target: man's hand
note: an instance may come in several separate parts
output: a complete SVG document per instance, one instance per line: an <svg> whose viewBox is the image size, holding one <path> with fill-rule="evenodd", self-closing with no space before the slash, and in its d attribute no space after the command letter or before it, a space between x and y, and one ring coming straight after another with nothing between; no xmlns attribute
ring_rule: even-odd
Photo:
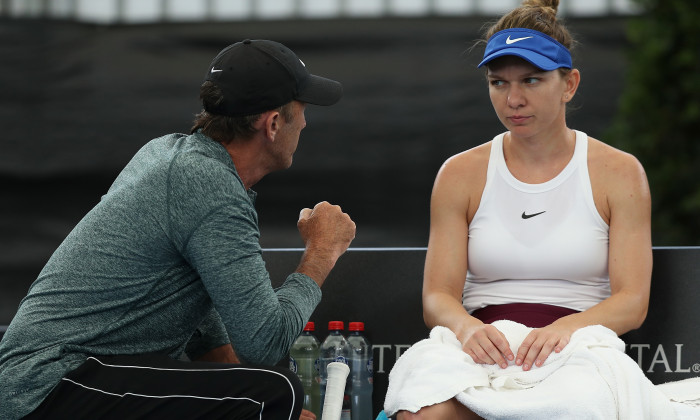
<svg viewBox="0 0 700 420"><path fill-rule="evenodd" d="M297 225L302 239L305 245L305 252L297 271L310 276L320 287L338 259L347 249L355 236L356 226L348 214L342 212L341 208L324 201L316 205L313 209L305 208L301 210Z"/></svg>
<svg viewBox="0 0 700 420"><path fill-rule="evenodd" d="M312 412L305 409L302 409L300 417L300 420L315 420L317 419L315 415Z"/></svg>
<svg viewBox="0 0 700 420"><path fill-rule="evenodd" d="M236 354L231 344L227 344L213 349L201 356L197 361L201 361L223 363L239 364L241 363Z"/></svg>

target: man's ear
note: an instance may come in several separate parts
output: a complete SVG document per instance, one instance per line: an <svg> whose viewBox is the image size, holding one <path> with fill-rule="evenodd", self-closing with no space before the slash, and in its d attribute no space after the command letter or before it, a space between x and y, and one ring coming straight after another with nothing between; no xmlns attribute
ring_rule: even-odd
<svg viewBox="0 0 700 420"><path fill-rule="evenodd" d="M279 111L270 111L263 113L259 121L262 123L262 129L266 138L271 141L274 141L277 133L279 132L280 126L280 119L281 117Z"/></svg>

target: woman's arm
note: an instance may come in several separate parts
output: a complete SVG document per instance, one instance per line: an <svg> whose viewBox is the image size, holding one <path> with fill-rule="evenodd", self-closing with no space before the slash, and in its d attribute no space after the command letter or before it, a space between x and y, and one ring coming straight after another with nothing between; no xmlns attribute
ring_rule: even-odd
<svg viewBox="0 0 700 420"><path fill-rule="evenodd" d="M508 364L505 359L512 360L513 355L503 334L491 325L485 325L480 321L469 315L462 305L462 294L467 272L467 256L468 222L475 212L485 182L489 148L483 146L452 157L441 168L436 179L431 199L430 234L425 266L423 289L423 310L425 323L430 328L440 325L451 329L463 345L463 349L478 363L498 364L504 367Z"/></svg>
<svg viewBox="0 0 700 420"><path fill-rule="evenodd" d="M651 220L651 199L646 175L640 163L632 156L595 141L589 166L596 205L602 217L609 225L609 271L611 296L588 310L561 318L549 326L532 332L524 341L518 352L516 363L527 369L534 364L540 366L552 351L559 352L568 342L573 331L588 325L603 325L620 335L640 327L646 316L649 299L652 265Z"/></svg>

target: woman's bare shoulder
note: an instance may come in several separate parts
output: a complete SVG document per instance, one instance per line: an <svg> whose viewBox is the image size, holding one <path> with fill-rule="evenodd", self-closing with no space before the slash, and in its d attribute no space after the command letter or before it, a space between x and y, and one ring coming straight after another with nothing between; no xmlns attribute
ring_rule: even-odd
<svg viewBox="0 0 700 420"><path fill-rule="evenodd" d="M644 174L644 170L640 162L634 155L616 148L597 139L589 137L589 151L588 155L589 167L597 174L604 176L618 176L624 174L631 176Z"/></svg>
<svg viewBox="0 0 700 420"><path fill-rule="evenodd" d="M435 214L452 211L452 214L458 214L467 215L467 221L471 219L478 206L486 181L488 165L491 147L491 141L455 155L446 160L442 166L436 178L432 196L432 207Z"/></svg>
<svg viewBox="0 0 700 420"><path fill-rule="evenodd" d="M589 138L589 155L588 159L589 175L594 193L594 200L605 220L609 220L615 208L626 209L629 205L641 208L648 207L650 200L650 194L648 181L644 168L637 158L631 154L618 149L595 139Z"/></svg>
<svg viewBox="0 0 700 420"><path fill-rule="evenodd" d="M457 176L461 177L468 176L476 176L482 174L485 176L485 172L488 165L492 142L488 142L454 155L447 159L441 167L440 172L448 176Z"/></svg>

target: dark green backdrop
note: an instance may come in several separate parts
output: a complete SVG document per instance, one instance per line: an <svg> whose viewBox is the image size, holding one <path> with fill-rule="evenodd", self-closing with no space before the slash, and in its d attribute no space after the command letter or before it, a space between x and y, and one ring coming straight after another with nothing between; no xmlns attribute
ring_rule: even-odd
<svg viewBox="0 0 700 420"><path fill-rule="evenodd" d="M305 130L292 169L266 177L257 186L263 247L302 246L295 227L300 208L325 200L340 204L356 221L359 229L353 246L423 246L427 245L429 196L436 171L447 157L486 141L503 130L489 103L483 71L475 69L482 53L480 48L469 51L478 37L483 19L432 18L420 19L269 21L205 24L174 24L131 26L99 26L53 21L0 21L0 183L0 325L9 322L21 297L56 247L75 224L95 204L130 157L149 139L171 132L188 132L193 115L199 111L198 88L212 58L227 44L246 38L276 39L292 48L312 72L341 80L346 91L342 100L335 107L308 107ZM570 125L599 138L611 124L624 83L626 38L624 17L599 19L572 19L568 24L580 42L573 55L582 73L582 84L569 117Z"/></svg>

